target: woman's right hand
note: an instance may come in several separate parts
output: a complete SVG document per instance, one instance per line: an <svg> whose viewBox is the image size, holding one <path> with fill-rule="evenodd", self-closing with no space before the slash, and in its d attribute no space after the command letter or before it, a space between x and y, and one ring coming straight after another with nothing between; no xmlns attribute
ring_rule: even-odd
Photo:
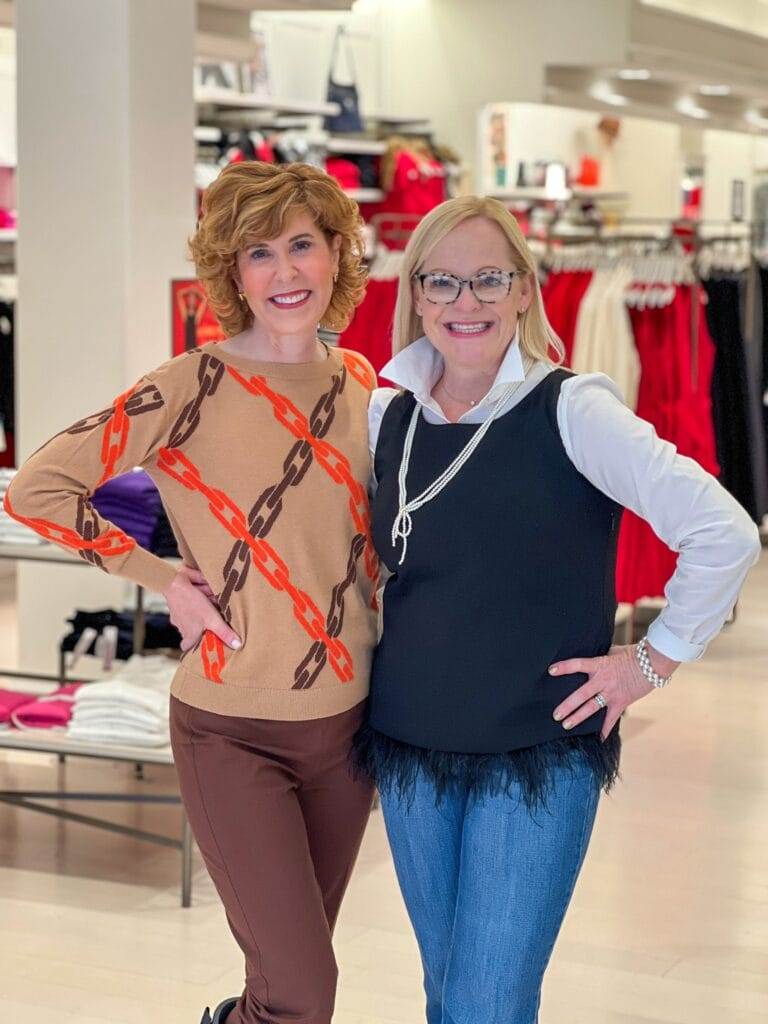
<svg viewBox="0 0 768 1024"><path fill-rule="evenodd" d="M224 620L214 602L214 595L204 576L197 570L187 566L182 566L164 593L169 607L171 621L182 635L181 650L186 653L197 645L206 631L210 631L220 638L228 647L237 650L242 647L242 641Z"/></svg>

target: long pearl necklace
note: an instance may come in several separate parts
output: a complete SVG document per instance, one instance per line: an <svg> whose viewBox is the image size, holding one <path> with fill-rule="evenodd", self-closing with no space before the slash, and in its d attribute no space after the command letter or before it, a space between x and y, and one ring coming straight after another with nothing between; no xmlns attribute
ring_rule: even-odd
<svg viewBox="0 0 768 1024"><path fill-rule="evenodd" d="M398 477L399 490L398 511L391 532L392 547L396 548L398 539L402 539L403 545L402 553L398 564L402 565L406 556L408 537L412 530L412 514L439 494L468 460L479 445L502 408L524 381L516 381L507 386L494 405L488 417L475 433L468 443L445 470L419 495L409 501L407 495L407 476L415 432L421 412L420 403L415 403L406 435Z"/></svg>

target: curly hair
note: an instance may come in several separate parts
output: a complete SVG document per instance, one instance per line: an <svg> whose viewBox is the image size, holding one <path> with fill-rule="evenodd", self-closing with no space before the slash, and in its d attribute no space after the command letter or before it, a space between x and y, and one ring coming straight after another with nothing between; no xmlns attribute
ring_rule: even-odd
<svg viewBox="0 0 768 1024"><path fill-rule="evenodd" d="M336 235L341 237L338 271L330 302L321 320L321 327L340 332L347 326L364 293L366 275L362 259L364 252L362 233L363 222L356 204L327 173L315 167L300 163L281 165L252 161L227 166L204 194L201 215L195 233L189 241L190 254L213 311L227 336L232 336L251 327L254 313L240 301L235 281L238 254L250 244L275 238L283 231L287 217L296 212L308 212L329 242Z"/></svg>

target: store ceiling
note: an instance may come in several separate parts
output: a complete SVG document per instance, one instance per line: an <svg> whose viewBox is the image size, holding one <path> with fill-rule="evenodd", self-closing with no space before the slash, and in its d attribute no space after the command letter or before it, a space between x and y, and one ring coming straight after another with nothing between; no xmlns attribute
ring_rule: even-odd
<svg viewBox="0 0 768 1024"><path fill-rule="evenodd" d="M354 0L203 0L207 6L213 6L231 10L246 11L346 11L351 9Z"/></svg>
<svg viewBox="0 0 768 1024"><path fill-rule="evenodd" d="M608 65L583 66L569 65L549 66L546 73L545 98L547 102L567 106L578 106L674 121L685 124L768 134L768 38L729 28L683 14L655 9L635 2L631 15L625 60Z"/></svg>

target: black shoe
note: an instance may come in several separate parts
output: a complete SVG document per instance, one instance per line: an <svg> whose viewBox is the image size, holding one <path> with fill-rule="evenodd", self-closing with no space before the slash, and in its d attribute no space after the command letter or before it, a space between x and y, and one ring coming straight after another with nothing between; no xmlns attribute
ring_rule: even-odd
<svg viewBox="0 0 768 1024"><path fill-rule="evenodd" d="M227 1018L238 1002L239 998L232 998L226 1000L219 1004L214 1013L213 1018L210 1015L210 1009L207 1007L200 1024L224 1024Z"/></svg>

